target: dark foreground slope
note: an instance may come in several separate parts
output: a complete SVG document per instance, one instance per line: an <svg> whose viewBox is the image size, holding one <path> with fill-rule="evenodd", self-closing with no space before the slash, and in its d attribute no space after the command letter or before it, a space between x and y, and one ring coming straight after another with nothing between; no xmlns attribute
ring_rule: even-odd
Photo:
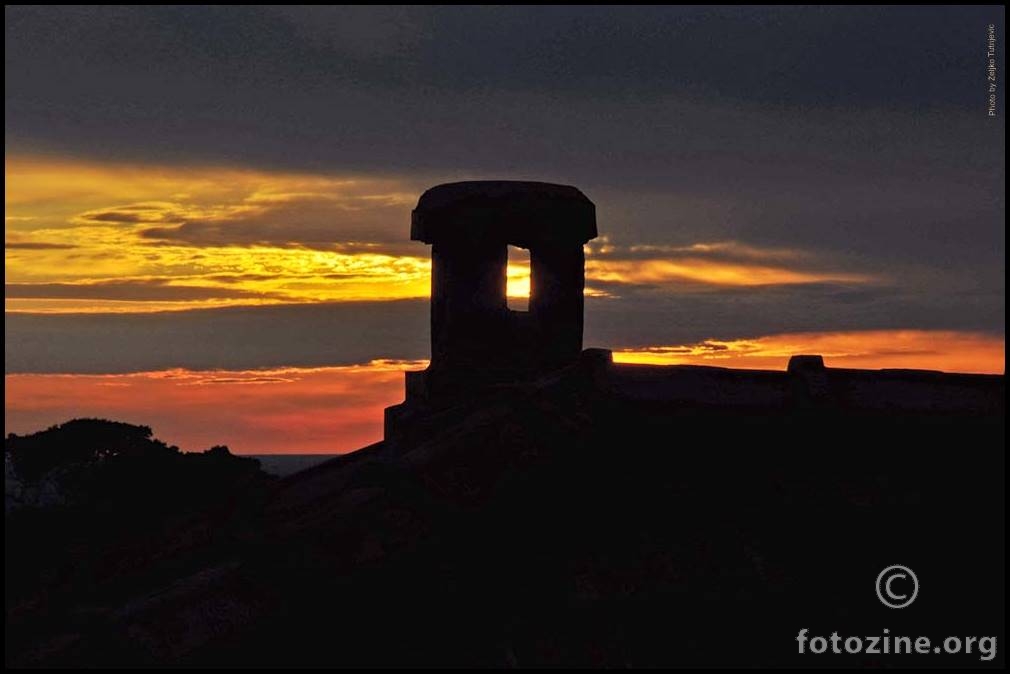
<svg viewBox="0 0 1010 674"><path fill-rule="evenodd" d="M177 579L124 593L98 592L76 615L53 617L33 646L7 656L13 664L330 665L766 665L885 664L910 666L1003 663L965 655L799 655L795 638L802 627L814 634L930 636L1004 636L1004 529L1003 378L991 378L1000 409L976 413L863 412L806 404L772 415L740 406L648 400L598 385L590 368L578 366L539 384L506 389L425 413L428 421L402 435L280 481L265 505L238 508L216 541ZM916 602L905 610L886 609L876 597L873 581L891 563L913 568L922 586Z"/></svg>

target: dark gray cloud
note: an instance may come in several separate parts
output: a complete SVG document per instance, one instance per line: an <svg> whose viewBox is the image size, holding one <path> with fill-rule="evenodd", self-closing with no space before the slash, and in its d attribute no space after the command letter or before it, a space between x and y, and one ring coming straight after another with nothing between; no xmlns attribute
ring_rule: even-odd
<svg viewBox="0 0 1010 674"><path fill-rule="evenodd" d="M146 160L211 161L322 169L359 168L392 172L523 172L635 183L672 166L716 160L725 179L763 159L782 169L801 158L837 163L869 151L885 164L936 153L940 146L955 151L954 162L985 165L983 144L960 142L964 129L937 133L948 123L976 129L976 140L994 139L975 127L985 98L981 58L985 24L1004 21L1002 8L893 7L889 8L651 8L647 7L387 8L116 7L61 9L23 7L6 9L6 131L9 148L40 148Z"/></svg>
<svg viewBox="0 0 1010 674"><path fill-rule="evenodd" d="M488 89L613 97L616 93L647 98L670 90L771 104L921 107L959 105L972 110L978 93L969 81L978 64L978 44L989 21L1002 22L1002 10L996 7L511 7L374 8L236 7L161 7L63 8L9 8L6 13L7 55L56 61L73 55L87 67L128 67L171 79L183 77L259 87L285 85L314 88L349 82L387 87L471 91Z"/></svg>
<svg viewBox="0 0 1010 674"><path fill-rule="evenodd" d="M708 340L730 340L785 333L904 329L913 327L929 330L961 330L1003 334L1005 321L1002 293L967 300L960 292L951 291L931 296L912 290L875 286L854 286L827 283L750 289L729 289L685 293L677 295L645 290L613 299L594 299L589 301L586 314L586 346L633 348L667 344L691 344Z"/></svg>
<svg viewBox="0 0 1010 674"><path fill-rule="evenodd" d="M349 248L362 244L404 244L404 224L409 222L411 205L365 197L326 198L322 196L292 197L266 206L255 212L227 218L185 216L180 223L145 228L140 231L141 237L151 240L198 246L249 245L303 246L328 249Z"/></svg>
<svg viewBox="0 0 1010 674"><path fill-rule="evenodd" d="M421 359L429 357L428 300L403 301L246 307L147 314L81 314L75 315L7 314L5 324L5 365L7 373L117 373L175 368L206 369L250 369L289 366L306 367L363 363L376 358ZM984 302L964 302L957 292L926 300L920 295L887 288L848 287L840 284L812 284L803 286L690 292L675 296L643 290L614 299L587 298L585 345L590 346L627 348L739 339L787 332L918 328L1003 333L1004 317L1002 295L990 297Z"/></svg>
<svg viewBox="0 0 1010 674"><path fill-rule="evenodd" d="M121 373L182 367L194 369L244 369L280 366L319 366L363 363L375 358L426 358L428 354L428 307L426 301L394 301L264 307L246 307L147 314L42 315L7 313L5 324L5 372Z"/></svg>
<svg viewBox="0 0 1010 674"><path fill-rule="evenodd" d="M31 241L5 241L5 250L69 250L77 247L71 244Z"/></svg>
<svg viewBox="0 0 1010 674"><path fill-rule="evenodd" d="M269 299L271 294L258 291L249 291L241 289L191 285L171 285L165 280L150 280L112 281L81 283L5 283L5 297L12 299L98 299L122 301L197 301L201 300L247 298L253 299L264 298Z"/></svg>
<svg viewBox="0 0 1010 674"><path fill-rule="evenodd" d="M149 204L141 203L91 210L80 214L75 219L83 224L136 224L158 222L180 222L186 218L186 212L180 208L173 208L164 204Z"/></svg>

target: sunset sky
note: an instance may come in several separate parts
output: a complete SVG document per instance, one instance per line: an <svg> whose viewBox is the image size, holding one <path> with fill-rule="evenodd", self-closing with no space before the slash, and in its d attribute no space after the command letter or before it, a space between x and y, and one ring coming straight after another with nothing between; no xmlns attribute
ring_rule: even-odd
<svg viewBox="0 0 1010 674"><path fill-rule="evenodd" d="M986 116L985 29L992 22L1003 36L1004 8L648 8L8 7L5 11L5 431L25 433L83 415L151 425L158 437L192 451L223 443L240 453L326 453L352 450L381 438L381 408L403 400L403 370L423 367L428 354L429 248L408 238L410 211L427 186L463 179L523 179L576 184L596 205L600 236L587 246L586 345L613 348L617 361L782 369L792 353L821 353L829 366L1003 372L1005 320L1004 121ZM529 293L528 264L517 258L509 267L510 294Z"/></svg>

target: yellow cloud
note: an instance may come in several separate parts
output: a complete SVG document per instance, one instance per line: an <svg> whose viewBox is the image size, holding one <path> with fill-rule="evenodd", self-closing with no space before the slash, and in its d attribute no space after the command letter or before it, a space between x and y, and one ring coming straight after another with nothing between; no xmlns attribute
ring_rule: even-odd
<svg viewBox="0 0 1010 674"><path fill-rule="evenodd" d="M61 287L59 297L45 298L39 292L6 298L7 311L153 311L246 304L423 298L430 292L428 249L406 241L406 225L419 188L397 179L273 172L209 167L172 167L76 162L33 157L7 157L5 273L9 284L81 284L138 282L229 289L218 297L204 290L200 298L166 302L167 292L142 302L136 294L118 299L110 289L100 298L93 292L74 297L72 288ZM621 249L603 238L588 247L587 278L592 284L586 294L607 295L604 284L746 286L827 282L866 282L866 275L814 269L799 251L759 248L733 241L674 246L640 245ZM507 266L507 292L510 297L528 297L530 290L529 258L519 254Z"/></svg>
<svg viewBox="0 0 1010 674"><path fill-rule="evenodd" d="M270 223L272 237L292 239L274 244L258 244L246 225L249 218L267 216L280 205L300 203L299 199L314 199L325 207L315 212L314 232L337 232L346 214L392 207L407 209L416 197L415 190L393 180L271 173L217 168L174 168L96 164L14 157L7 159L7 242L5 269L7 283L95 284L101 282L159 281L162 285L216 287L247 291L250 296L173 302L73 298L65 287L60 298L6 298L8 311L148 311L242 304L412 298L428 296L430 263L424 246L417 246L417 256L397 254L366 243L343 247L339 243L311 248L298 244L299 229L282 218ZM208 241L194 242L148 235L152 227L171 227L196 222L225 228ZM406 229L405 219L389 226Z"/></svg>
<svg viewBox="0 0 1010 674"><path fill-rule="evenodd" d="M591 259L587 260L587 276L589 280L630 284L650 284L697 283L721 286L750 286L804 284L822 282L865 282L872 280L867 275L839 272L821 271L807 271L765 264L684 257L677 259L633 259L629 260Z"/></svg>

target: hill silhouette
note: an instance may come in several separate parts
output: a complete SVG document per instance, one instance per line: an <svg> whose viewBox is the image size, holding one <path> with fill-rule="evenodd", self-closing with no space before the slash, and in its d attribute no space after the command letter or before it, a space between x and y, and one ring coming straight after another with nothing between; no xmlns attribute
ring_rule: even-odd
<svg viewBox="0 0 1010 674"><path fill-rule="evenodd" d="M174 578L199 559L207 544L224 536L237 510L263 497L273 480L261 472L256 461L231 455L222 445L200 453L185 453L154 438L149 427L96 419L76 419L24 437L12 434L5 439L5 590L7 662L25 658L47 660L44 636L51 628L63 631L88 620L95 603L120 602L126 593Z"/></svg>
<svg viewBox="0 0 1010 674"><path fill-rule="evenodd" d="M33 489L45 488L52 503L85 508L116 510L116 506L125 506L118 517L125 518L155 510L188 511L218 499L237 482L259 472L258 463L253 459L233 456L225 446L213 447L201 453L185 453L154 438L150 427L98 419L76 419L26 436L8 435L4 448L8 482L15 482L7 490L8 509L24 505L18 502L18 486L23 493ZM183 494L177 491L184 485Z"/></svg>
<svg viewBox="0 0 1010 674"><path fill-rule="evenodd" d="M800 627L863 630L879 625L912 634L998 634L1003 625L1002 601L967 603L958 578L982 578L985 596L1002 598L1003 534L1003 415L878 413L853 421L839 410L803 408L787 415L732 413L707 405L648 404L602 390L594 383L596 366L583 360L546 378L449 404L429 427L403 442L382 442L273 483L266 497L140 536L151 555L139 573L99 571L60 600L8 599L8 664L323 666L369 665L638 666L701 664L802 664L793 640ZM900 620L876 600L872 585L876 572L897 559L929 581L929 600ZM121 541L111 549L135 547Z"/></svg>

